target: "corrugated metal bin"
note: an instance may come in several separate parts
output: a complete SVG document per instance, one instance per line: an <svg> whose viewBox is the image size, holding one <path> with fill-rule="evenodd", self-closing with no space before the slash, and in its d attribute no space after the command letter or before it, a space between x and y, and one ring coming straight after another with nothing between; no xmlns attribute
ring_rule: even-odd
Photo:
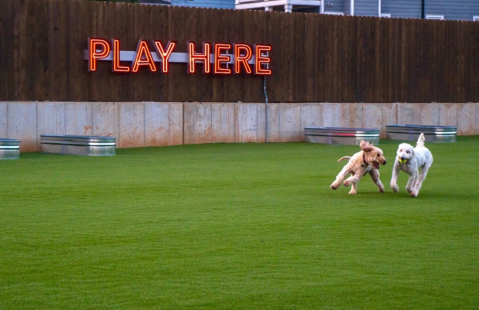
<svg viewBox="0 0 479 310"><path fill-rule="evenodd" d="M425 138L426 142L439 143L443 143L456 142L457 138L457 127L453 126L445 126L423 125L404 125L392 124L390 125L386 125L386 135L387 139L409 141L417 141L421 133L424 133Z"/></svg>
<svg viewBox="0 0 479 310"><path fill-rule="evenodd" d="M329 127L305 127L305 138L306 142L339 145L359 145L362 139L375 145L379 145L380 137L380 129L360 128Z"/></svg>
<svg viewBox="0 0 479 310"><path fill-rule="evenodd" d="M98 156L111 156L115 155L116 149L116 137L90 136L65 135L41 135L41 153L75 155Z"/></svg>
<svg viewBox="0 0 479 310"><path fill-rule="evenodd" d="M20 154L20 140L14 139L0 139L0 160L7 159L18 159Z"/></svg>

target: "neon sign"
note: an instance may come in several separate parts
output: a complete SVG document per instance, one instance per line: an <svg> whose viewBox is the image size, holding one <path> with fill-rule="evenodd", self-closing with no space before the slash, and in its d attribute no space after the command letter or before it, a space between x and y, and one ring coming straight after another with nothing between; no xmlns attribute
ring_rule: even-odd
<svg viewBox="0 0 479 310"><path fill-rule="evenodd" d="M108 40L100 38L88 38L88 50L85 50L84 57L88 62L88 71L93 72L97 71L98 61L112 61L112 71L116 73L136 73L143 69L152 72L160 71L164 73L170 72L170 63L187 63L187 74L195 74L200 65L204 74L228 75L239 74L272 75L270 67L271 60L270 55L271 45L261 44L250 45L242 43L231 44L227 43L218 43L202 42L200 49L195 42L187 42L187 53L174 52L177 45L177 41L169 41L165 46L160 40L139 40L136 51L121 51L121 43L119 39ZM127 61L131 65L124 65ZM156 65L161 62L161 66Z"/></svg>

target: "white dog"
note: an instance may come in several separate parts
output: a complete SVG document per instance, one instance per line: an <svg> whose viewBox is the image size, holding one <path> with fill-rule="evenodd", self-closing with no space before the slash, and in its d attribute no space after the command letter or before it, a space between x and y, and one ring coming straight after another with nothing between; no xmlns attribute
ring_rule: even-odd
<svg viewBox="0 0 479 310"><path fill-rule="evenodd" d="M406 186L406 190L410 193L412 197L417 197L421 188L422 184L425 179L429 169L433 162L433 157L430 151L424 146L425 138L422 132L418 139L416 147L414 148L409 144L405 143L401 143L398 148L396 157L392 173L392 177L390 185L395 194L400 190L397 184L397 180L400 170L401 170L409 174L409 179Z"/></svg>

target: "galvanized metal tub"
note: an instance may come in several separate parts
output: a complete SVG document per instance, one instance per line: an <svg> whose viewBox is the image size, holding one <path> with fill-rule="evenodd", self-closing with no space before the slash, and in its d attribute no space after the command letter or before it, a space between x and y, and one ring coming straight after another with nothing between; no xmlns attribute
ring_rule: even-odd
<svg viewBox="0 0 479 310"><path fill-rule="evenodd" d="M20 154L20 140L14 139L0 139L0 160L17 159L19 158Z"/></svg>
<svg viewBox="0 0 479 310"><path fill-rule="evenodd" d="M439 143L448 143L457 141L457 127L453 126L445 126L423 125L402 125L392 124L390 125L386 125L386 135L387 139L398 140L412 141L416 141L421 133L424 133L425 138L426 142Z"/></svg>
<svg viewBox="0 0 479 310"><path fill-rule="evenodd" d="M375 145L379 145L380 137L380 129L360 128L329 127L305 127L304 132L306 142L339 145L359 145L362 139Z"/></svg>
<svg viewBox="0 0 479 310"><path fill-rule="evenodd" d="M116 149L116 137L90 136L67 135L41 135L41 153L76 155L97 156L111 156L115 155Z"/></svg>

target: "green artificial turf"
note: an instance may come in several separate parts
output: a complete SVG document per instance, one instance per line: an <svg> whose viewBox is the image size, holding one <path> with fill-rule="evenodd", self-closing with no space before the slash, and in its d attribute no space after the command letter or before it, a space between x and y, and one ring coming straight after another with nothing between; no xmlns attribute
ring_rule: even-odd
<svg viewBox="0 0 479 310"><path fill-rule="evenodd" d="M389 186L398 141L382 140L380 146L389 162L379 170L387 192L379 194L368 176L359 183L357 195L348 195L349 188L342 187L334 192L328 187L344 164L335 160L359 150L357 146L339 146L299 143L189 145L151 148L117 149L117 156L93 157L22 153L19 160L0 161L0 309L340 309L479 309L479 192L476 177L479 171L479 136L459 137L457 143L427 144L434 156L434 163L418 197L410 198L405 189L407 175L401 173L399 179L400 193L393 194Z"/></svg>

